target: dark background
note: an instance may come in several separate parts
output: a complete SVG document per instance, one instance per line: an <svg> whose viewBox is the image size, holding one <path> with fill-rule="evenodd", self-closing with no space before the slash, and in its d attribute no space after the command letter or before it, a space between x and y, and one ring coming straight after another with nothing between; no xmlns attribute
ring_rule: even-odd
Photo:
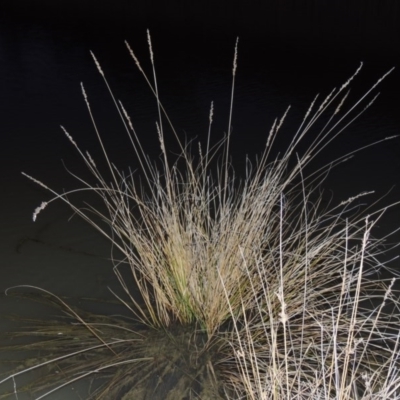
<svg viewBox="0 0 400 400"><path fill-rule="evenodd" d="M112 1L72 0L66 1L38 0L24 1L2 0L2 9L7 18L42 23L54 29L63 28L79 31L102 28L105 36L127 34L145 29L160 30L187 38L191 35L207 38L215 35L215 40L221 40L239 35L267 45L275 43L275 47L291 46L290 50L305 51L313 54L334 52L346 58L350 56L365 59L377 57L384 57L391 61L398 59L400 44L399 19L399 3L395 0L338 0L334 1L320 0L212 1L140 1L120 0ZM102 43L105 39L97 32L92 32Z"/></svg>
<svg viewBox="0 0 400 400"><path fill-rule="evenodd" d="M340 53L344 57L353 56L364 58L369 56L386 57L391 61L399 56L400 39L399 24L399 3L395 0L350 0L344 1L314 0L218 1L138 1L120 0L112 1L72 0L66 1L38 0L24 1L2 0L3 12L13 12L13 18L34 22L39 21L54 28L61 26L89 30L96 27L105 29L106 36L142 30L146 28L178 33L185 38L192 34L205 37L216 34L219 40L237 36L250 37L262 43L275 43L277 47L290 45L297 50L326 53L332 51Z"/></svg>

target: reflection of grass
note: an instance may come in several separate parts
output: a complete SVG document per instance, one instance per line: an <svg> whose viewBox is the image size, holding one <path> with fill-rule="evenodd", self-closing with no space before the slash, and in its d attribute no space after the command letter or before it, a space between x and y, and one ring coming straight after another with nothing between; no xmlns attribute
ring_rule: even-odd
<svg viewBox="0 0 400 400"><path fill-rule="evenodd" d="M15 322L24 327L22 331L14 332L10 335L11 343L18 343L4 348L15 354L33 354L15 370L16 379L21 372L26 373L41 365L44 374L22 390L38 393L51 390L51 386L58 388L75 381L74 377L81 378L101 374L101 380L94 386L90 396L94 398L127 399L148 398L171 399L182 398L186 395L201 393L201 398L218 399L218 387L212 361L215 357L212 352L204 351L206 335L192 327L174 325L168 330L148 330L141 324L120 316L98 315L68 306L62 299L43 293L34 296L28 293L20 295L30 301L39 301L52 306L65 314L63 318L45 320L17 317ZM108 340L103 343L88 329L87 325L103 338ZM41 357L35 356L33 351L40 351ZM77 321L77 312L82 322Z"/></svg>
<svg viewBox="0 0 400 400"><path fill-rule="evenodd" d="M346 126L358 103L340 116L347 94L342 94L354 76L317 106L313 103L285 153L270 162L271 147L286 115L274 124L261 157L254 163L248 162L246 176L241 180L235 177L229 155L232 107L227 137L214 148L210 148L210 141L195 154L180 141L159 101L156 80L151 84L129 46L131 55L156 96L159 111L158 134L162 156L162 166L154 165L146 156L122 103L115 101L141 168L140 176L119 172L110 161L93 118L87 96L83 88L84 97L109 169L109 178L102 176L89 154L82 152L64 127L65 134L81 155L96 182L90 183L79 178L83 191L91 192L103 200L106 212L88 205L82 208L73 203L74 191L56 195L50 202L59 199L66 202L75 212L100 231L124 256L123 262L115 262L114 270L125 296L116 296L132 313L137 322L127 323L120 319L80 314L61 302L70 318L60 325L48 326L43 331L63 342L63 360L46 361L46 366L62 364L63 380L47 379L44 383L56 386L92 375L104 375L111 380L94 397L111 398L147 398L162 399L234 397L256 399L329 398L352 399L369 394L368 378L374 392L379 392L380 398L387 398L400 381L395 373L398 363L395 354L387 345L397 346L397 336L391 337L384 329L396 327L398 314L391 320L381 309L368 312L362 307L374 288L382 301L395 301L385 283L367 281L368 273L379 269L380 265L376 258L380 242L370 239L371 222L356 214L351 199L329 210L323 210L316 192L322 177L338 160L306 176L304 170L322 148ZM299 143L328 108L333 110L327 126L320 130L304 155L298 155ZM175 136L181 149L179 157L172 161L165 144L165 120ZM132 281L139 289L144 305L136 300ZM101 67L95 58L95 63L114 99ZM35 219L48 203L43 203L34 212ZM122 264L128 265L133 282L122 269ZM80 350L78 363L72 353ZM56 336L58 331L64 332L61 338ZM233 76L236 70L236 51Z"/></svg>
<svg viewBox="0 0 400 400"><path fill-rule="evenodd" d="M89 252L77 250L71 247L59 245L60 244L55 244L39 239L28 237L22 237L24 238L20 239L15 248L15 251L21 255L22 249L27 243L32 243L37 244L62 251L79 255L94 257L99 257L98 255Z"/></svg>

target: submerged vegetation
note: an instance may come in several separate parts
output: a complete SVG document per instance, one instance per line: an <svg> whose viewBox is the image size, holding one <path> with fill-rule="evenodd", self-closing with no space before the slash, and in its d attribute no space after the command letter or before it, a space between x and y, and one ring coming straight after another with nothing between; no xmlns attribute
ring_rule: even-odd
<svg viewBox="0 0 400 400"><path fill-rule="evenodd" d="M400 383L398 354L400 313L397 295L393 291L394 280L375 280L370 277L385 267L378 258L382 241L371 238L371 231L383 210L363 216L353 204L355 199L369 194L363 193L328 209L323 209L318 191L323 177L329 169L351 156L347 154L308 175L303 172L319 152L353 120L370 104L369 95L386 75L352 106L346 107L347 88L360 69L337 90L333 90L323 101L314 100L284 153L271 161L271 149L289 110L271 127L263 154L254 162L247 160L245 177L236 178L230 155L230 139L237 57L236 43L233 70L232 100L227 134L214 148L210 144L213 110L211 105L207 142L194 151L180 140L159 99L151 41L148 35L154 81L148 78L127 42L128 51L155 95L159 113L157 127L162 159L161 167L147 157L126 110L114 96L99 63L92 53L94 61L118 109L140 168L140 173L125 173L117 169L109 158L99 132L83 85L83 95L107 164L110 181L102 175L89 153L82 151L66 129L62 128L92 174L93 182L77 177L82 187L67 193L57 193L35 178L25 175L54 194L52 199L41 204L34 212L33 219L51 202L60 199L110 240L111 245L124 256L112 266L123 292L115 297L130 311L132 318L93 314L71 307L65 300L39 288L39 299L55 306L65 313L58 321L29 321L34 328L14 336L28 337L33 330L40 339L24 345L25 350L40 350L43 357L0 380L0 384L12 383L11 394L30 389L38 399L49 396L60 388L85 378L98 378L88 397L110 399L377 399L400 398ZM76 191L89 191L102 200L104 208L88 205L82 207L72 201ZM21 375L41 367L50 373L25 388L17 383ZM326 124L318 132L305 153L300 155L299 145L320 120L329 113ZM164 133L171 128L181 151L176 159L169 154ZM127 264L130 276L123 269Z"/></svg>

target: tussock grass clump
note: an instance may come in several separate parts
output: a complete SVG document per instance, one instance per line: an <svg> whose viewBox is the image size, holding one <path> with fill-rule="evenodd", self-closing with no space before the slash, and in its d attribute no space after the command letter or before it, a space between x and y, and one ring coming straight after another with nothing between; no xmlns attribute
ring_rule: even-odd
<svg viewBox="0 0 400 400"><path fill-rule="evenodd" d="M128 387L126 398L210 398L277 399L335 398L339 399L378 398L397 398L399 384L397 351L399 315L392 282L374 281L368 277L385 267L379 262L380 241L372 238L370 231L383 210L362 217L351 199L324 210L317 189L329 169L353 155L349 154L305 176L304 170L321 150L364 110L357 110L385 75L358 101L345 111L348 86L360 69L338 90L334 90L320 103L316 97L284 153L271 161L271 149L288 112L271 127L264 151L255 163L247 160L246 174L241 180L235 176L230 157L231 107L227 135L214 147L210 147L213 107L210 112L210 125L206 144L200 144L196 153L180 140L159 100L151 41L148 35L154 81L150 81L129 45L128 50L156 97L159 114L157 129L162 157L161 167L148 159L124 107L113 95L101 66L93 55L94 61L117 107L141 169L139 174L120 172L109 159L83 87L82 91L109 169L110 181L102 175L90 155L81 150L66 129L61 128L78 151L94 179L92 183L78 177L84 191L90 191L101 199L106 208L81 207L72 200L76 190L59 194L29 175L25 175L52 192L55 197L39 206L34 213L33 219L52 201L61 200L102 233L124 257L113 265L123 293L114 295L132 312L137 321L128 327L124 321L101 322L107 330L99 326L99 317L81 318L78 311L67 311L71 318L79 321L81 335L90 338L81 342L83 352L94 355L90 362L70 369L65 383L105 370L128 376L129 380L116 380L94 396L113 399L121 387ZM149 395L150 386L143 386L153 370L181 390L178 395L170 387ZM325 114L330 112L330 116L305 153L299 154L299 144ZM165 129L171 129L182 151L175 159L169 154L165 137ZM123 269L126 264L143 300L138 301L134 285ZM372 296L381 301L381 305L374 309L366 303ZM236 44L233 70L232 105L237 56ZM390 301L397 312L393 315L383 309ZM171 343L178 343L182 353L171 351ZM153 333L137 338L145 327ZM149 343L168 343L154 350ZM179 369L181 376L191 376L189 381L176 377ZM103 350L96 354L95 343ZM125 333L119 340L118 329ZM17 373L5 379L16 379Z"/></svg>

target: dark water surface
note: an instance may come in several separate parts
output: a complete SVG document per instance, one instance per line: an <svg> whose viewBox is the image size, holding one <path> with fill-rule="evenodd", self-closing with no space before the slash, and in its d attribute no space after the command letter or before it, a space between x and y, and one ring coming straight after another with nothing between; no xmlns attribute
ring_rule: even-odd
<svg viewBox="0 0 400 400"><path fill-rule="evenodd" d="M75 188L77 184L65 170L61 159L71 171L85 175L85 167L58 126L63 125L83 149L88 150L95 159L101 159L101 152L81 93L80 82L84 84L98 125L111 159L122 169L138 167L123 127L105 86L89 54L89 49L95 53L117 98L123 102L150 158L158 158L160 151L155 125L157 106L151 93L124 46L123 40L128 39L146 71L150 72L145 31L130 31L125 27L119 34L116 26L111 27L113 32L89 31L78 25L72 29L26 21L9 20L3 16L0 20L0 175L1 193L0 242L2 258L0 266L0 291L15 284L38 285L62 295L81 296L108 296L107 286L117 286L111 270L109 244L77 217L70 220L71 212L60 203L55 203L41 215L36 223L31 222L32 211L50 195L19 173L24 171L44 181L57 191ZM237 79L233 115L232 154L235 166L241 171L246 154L252 158L261 152L274 118L282 116L289 104L293 106L276 145L275 152L282 152L289 143L315 94L327 95L333 87L339 87L360 66L357 57L345 59L339 54L308 54L260 44L257 48L245 35L240 38ZM234 37L171 35L156 31L152 36L161 99L179 135L204 141L208 127L210 103L214 102L213 142L222 137L228 126ZM334 169L324 184L326 201L340 202L363 191L376 190L375 194L363 199L360 203L371 205L385 195L376 209L400 200L400 138L379 144L360 153L352 160ZM330 145L314 163L315 168L353 150L389 136L400 134L399 103L399 68L380 85L381 95L370 109ZM394 65L387 59L370 58L355 81L349 99L353 102ZM382 237L400 226L400 206L388 210L376 226L375 235ZM168 146L174 151L178 149L169 132ZM388 240L394 243L400 242L400 236L398 232ZM390 265L400 271L400 260ZM396 249L386 257L394 257L400 251Z"/></svg>

